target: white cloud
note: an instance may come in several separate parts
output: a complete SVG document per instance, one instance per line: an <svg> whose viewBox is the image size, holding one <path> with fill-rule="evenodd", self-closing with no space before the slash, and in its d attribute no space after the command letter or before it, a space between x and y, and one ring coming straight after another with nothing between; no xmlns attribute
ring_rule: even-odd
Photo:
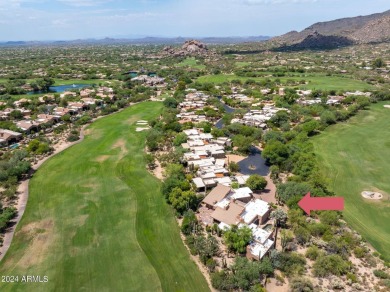
<svg viewBox="0 0 390 292"><path fill-rule="evenodd" d="M89 7L98 6L112 1L110 0L59 0L57 1L67 5L75 7Z"/></svg>
<svg viewBox="0 0 390 292"><path fill-rule="evenodd" d="M239 0L235 1L246 5L255 5L274 4L288 4L307 3L313 3L319 1L317 0Z"/></svg>

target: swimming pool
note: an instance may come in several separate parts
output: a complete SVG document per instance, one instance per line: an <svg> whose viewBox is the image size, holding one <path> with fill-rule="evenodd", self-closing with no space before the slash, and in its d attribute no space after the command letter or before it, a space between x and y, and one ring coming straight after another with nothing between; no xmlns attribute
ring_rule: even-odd
<svg viewBox="0 0 390 292"><path fill-rule="evenodd" d="M10 145L9 148L10 149L12 150L18 148L20 145L17 143Z"/></svg>

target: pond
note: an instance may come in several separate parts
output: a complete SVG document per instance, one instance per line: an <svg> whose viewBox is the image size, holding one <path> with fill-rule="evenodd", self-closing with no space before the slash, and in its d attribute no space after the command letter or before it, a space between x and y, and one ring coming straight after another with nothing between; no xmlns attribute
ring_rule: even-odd
<svg viewBox="0 0 390 292"><path fill-rule="evenodd" d="M238 163L239 167L240 167L240 171L243 175L247 175L258 174L262 176L267 176L269 172L269 167L266 163L265 159L261 156L261 152L258 148L254 147L251 147L251 151L248 157Z"/></svg>
<svg viewBox="0 0 390 292"><path fill-rule="evenodd" d="M66 91L78 89L83 89L83 88L91 86L90 84L81 84L75 83L77 84L60 85L56 86L52 86L49 88L49 92L39 91L32 91L28 93L29 95L34 94L54 93L62 93Z"/></svg>
<svg viewBox="0 0 390 292"><path fill-rule="evenodd" d="M251 146L250 153L248 157L238 163L240 167L240 171L243 175L247 175L258 174L262 176L267 176L269 173L269 167L266 163L265 159L261 156L261 152L258 148ZM221 101L220 95L218 98L225 109L226 113L233 113L236 109L231 107L227 105ZM223 119L219 119L215 125L217 129L222 129L224 126Z"/></svg>
<svg viewBox="0 0 390 292"><path fill-rule="evenodd" d="M221 103L221 97L218 97L218 98L220 101L220 102L224 108L226 113L233 113L236 109L229 106L222 102ZM223 128L224 124L222 119L221 119L219 120L218 120L216 124L215 123L216 128L220 129Z"/></svg>

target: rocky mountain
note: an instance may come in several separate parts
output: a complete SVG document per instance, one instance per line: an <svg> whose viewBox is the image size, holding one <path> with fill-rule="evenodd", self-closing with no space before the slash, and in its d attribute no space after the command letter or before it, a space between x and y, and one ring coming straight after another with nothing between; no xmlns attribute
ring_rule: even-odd
<svg viewBox="0 0 390 292"><path fill-rule="evenodd" d="M314 39L321 39L321 42L327 47L331 47L333 46L325 41L328 40L336 44L341 41L341 45L351 43L376 43L390 40L390 10L381 13L378 13L365 16L360 16L348 18L344 18L331 21L315 23L307 28L300 32L292 31L281 36L277 37L271 39L271 42L284 46L290 46L296 44L301 44L300 47L304 47L304 45L312 45ZM325 38L328 36L338 37L342 39L334 38ZM317 43L315 47L320 47ZM312 48L310 46L306 48Z"/></svg>
<svg viewBox="0 0 390 292"><path fill-rule="evenodd" d="M207 55L209 52L207 46L203 43L197 40L189 40L185 42L181 48L166 47L162 50L167 54L175 56L187 56L192 55L190 56L199 55Z"/></svg>
<svg viewBox="0 0 390 292"><path fill-rule="evenodd" d="M346 37L341 36L327 35L323 35L315 31L311 34L310 34L304 39L301 42L290 45L285 45L278 49L282 50L286 50L293 51L309 49L316 50L329 49L333 49L341 47L349 46L354 44L354 41Z"/></svg>
<svg viewBox="0 0 390 292"><path fill-rule="evenodd" d="M369 22L364 26L351 34L351 38L358 42L363 43L385 42L390 40L390 14L389 16L385 16L378 19L375 19Z"/></svg>

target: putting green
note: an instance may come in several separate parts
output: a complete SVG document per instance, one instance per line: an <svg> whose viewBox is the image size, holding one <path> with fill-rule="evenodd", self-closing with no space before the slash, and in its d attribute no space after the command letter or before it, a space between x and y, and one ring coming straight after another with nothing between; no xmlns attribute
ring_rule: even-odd
<svg viewBox="0 0 390 292"><path fill-rule="evenodd" d="M0 291L208 291L207 283L195 264L191 259L180 238L179 230L172 210L166 203L160 193L160 182L146 171L143 153L146 132L135 132L137 120L149 120L159 115L163 104L156 102L145 102L94 122L87 130L85 140L47 161L36 173L30 183L30 196L25 214L17 229L12 245L0 266L0 275L19 276L19 283L0 283ZM21 283L21 275L48 276L48 283Z"/></svg>
<svg viewBox="0 0 390 292"><path fill-rule="evenodd" d="M337 194L345 198L345 207L344 216L349 223L388 260L390 260L390 196L389 172L390 168L390 109L382 106L389 102L372 105L370 110L362 111L347 122L330 127L323 133L313 139L316 153L323 168L323 172L329 180L329 188ZM385 194L384 199L377 201L364 199L360 193L365 190L372 191L380 191Z"/></svg>

